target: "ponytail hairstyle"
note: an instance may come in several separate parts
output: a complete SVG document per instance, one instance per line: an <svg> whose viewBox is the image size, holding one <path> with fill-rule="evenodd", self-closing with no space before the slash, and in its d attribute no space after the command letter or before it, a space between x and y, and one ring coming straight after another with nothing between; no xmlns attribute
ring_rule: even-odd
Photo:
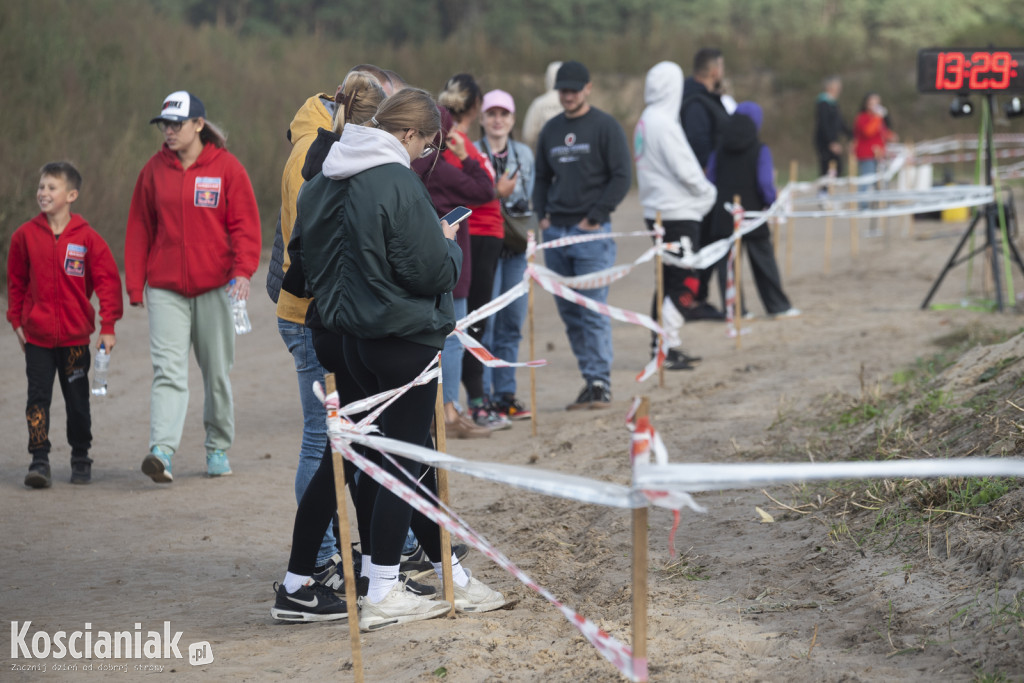
<svg viewBox="0 0 1024 683"><path fill-rule="evenodd" d="M335 95L335 101L338 106L335 113L333 124L333 131L339 135L346 123L362 124L375 114L380 104L385 98L384 90L379 80L367 71L352 71L347 76Z"/></svg>
<svg viewBox="0 0 1024 683"><path fill-rule="evenodd" d="M200 140L204 145L212 143L219 148L226 148L226 140L227 136L219 127L205 118L203 128L199 131Z"/></svg>
<svg viewBox="0 0 1024 683"><path fill-rule="evenodd" d="M406 88L383 100L372 117L361 125L375 127L397 136L406 130L413 129L426 138L431 139L436 137L441 127L440 116L435 102L430 94L423 90L415 88Z"/></svg>
<svg viewBox="0 0 1024 683"><path fill-rule="evenodd" d="M456 122L460 122L468 115L481 105L483 97L482 91L472 75L465 73L460 73L451 77L446 83L438 98L438 102L447 108L451 113Z"/></svg>

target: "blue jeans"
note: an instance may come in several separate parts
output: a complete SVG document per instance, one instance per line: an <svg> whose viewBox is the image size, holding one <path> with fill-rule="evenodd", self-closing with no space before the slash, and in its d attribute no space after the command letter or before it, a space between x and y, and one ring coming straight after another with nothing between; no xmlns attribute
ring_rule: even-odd
<svg viewBox="0 0 1024 683"><path fill-rule="evenodd" d="M878 170L878 162L874 159L867 159L863 160L858 160L858 174L862 176L875 174ZM872 188L876 187L877 183L869 184L858 184L858 192L865 192ZM858 207L862 210L866 210L872 207L868 202L860 202Z"/></svg>
<svg viewBox="0 0 1024 683"><path fill-rule="evenodd" d="M326 430L326 412L322 404L312 391L313 381L323 382L325 371L317 359L313 345L311 330L303 325L278 318L279 333L293 358L298 378L299 394L303 415L303 432L295 483L296 501L300 500L319 465L328 441ZM317 557L317 565L325 564L338 550L332 528L329 526L322 541Z"/></svg>
<svg viewBox="0 0 1024 683"><path fill-rule="evenodd" d="M583 378L589 383L599 380L605 382L610 388L610 377L613 354L610 318L556 296L555 302ZM571 276L583 275L614 266L617 250L614 240L606 239L555 249L544 250L546 267L560 275ZM551 226L543 232L544 242L575 235L611 232L611 225L609 221L593 231L583 231L577 226ZM608 286L589 290L578 290L580 294L602 303L607 302Z"/></svg>
<svg viewBox="0 0 1024 683"><path fill-rule="evenodd" d="M442 394L444 403L454 402L458 401L462 375L462 361L464 353L464 348L461 342L454 336L449 336L445 341L441 359L442 375ZM463 318L467 315L467 298L454 298L454 305L456 321Z"/></svg>
<svg viewBox="0 0 1024 683"><path fill-rule="evenodd" d="M527 312L528 298L525 294L494 315L491 324L487 326L482 342L496 357L509 362L517 362L519 346L522 337L521 330ZM507 254L499 259L495 275L492 299L496 298L522 281L527 265L526 254ZM484 394L496 400L505 395L515 396L516 384L515 368L489 368L485 366L483 373Z"/></svg>

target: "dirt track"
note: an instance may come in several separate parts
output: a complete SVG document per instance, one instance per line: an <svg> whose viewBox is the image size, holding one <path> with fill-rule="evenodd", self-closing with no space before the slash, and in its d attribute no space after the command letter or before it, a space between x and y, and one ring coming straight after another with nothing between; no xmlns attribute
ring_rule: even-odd
<svg viewBox="0 0 1024 683"><path fill-rule="evenodd" d="M60 392L52 410L55 486L47 491L25 490L24 365L13 333L0 348L0 434L0 512L6 529L0 544L0 622L32 620L31 631L93 630L160 629L165 620L182 633L181 644L209 640L216 661L196 668L181 660L141 660L187 679L275 680L345 677L349 649L345 624L275 625L269 614L272 582L284 576L295 504L293 485L301 422L292 363L279 337L260 269L250 307L254 333L239 339L234 378L238 438L230 454L235 476L217 481L203 477L201 383L193 363L191 406L172 486L155 486L138 469L147 445L150 369L145 313L130 308L119 328L107 399L94 401L94 484L70 487ZM564 412L582 384L549 295L537 293L537 350L551 365L538 371L539 437L523 422L487 441L449 441L451 453L468 458L522 464L625 483L628 479L628 435L622 421L630 395L643 392L653 400L653 420L676 462L759 460L772 448L766 430L781 417L818 409L825 395L860 393L862 380L884 382L899 368L933 351L932 339L976 321L1008 329L1021 326L1021 317L970 312L921 312L918 307L965 226L933 223L916 225L917 240L906 236L906 222L890 223L886 237L860 240L860 258L850 259L846 221L838 222L830 275L823 275L823 226L799 223L791 273L783 282L802 318L780 321L754 320L739 352L718 322L686 325L685 349L705 358L696 371L669 373L665 389L632 381L647 357L647 331L615 324L614 406L606 412ZM982 629L995 579L955 559L936 559L908 574L901 557L830 542L829 529L817 520L776 513L776 524L760 524L754 506L774 507L759 490L699 495L709 514L684 512L677 542L684 559L667 569L669 513L651 512L649 661L652 680L783 680L794 681L970 680L978 665L1018 677L1024 669L1020 636ZM484 559L472 554L466 563L487 583L520 599L514 610L414 624L362 636L368 680L429 680L443 666L450 681L617 680L617 674L554 609ZM458 511L543 586L624 642L630 641L629 513L553 500L453 475L452 498ZM612 286L611 303L647 312L653 279L647 270ZM642 223L634 194L613 218L617 230L634 229ZM935 300L959 301L965 273L957 269ZM639 253L645 240L620 243L619 263ZM18 681L5 645L0 678ZM1007 594L1024 589L1020 572L999 587ZM520 372L521 396L528 397L528 373ZM134 672L135 660L113 660Z"/></svg>

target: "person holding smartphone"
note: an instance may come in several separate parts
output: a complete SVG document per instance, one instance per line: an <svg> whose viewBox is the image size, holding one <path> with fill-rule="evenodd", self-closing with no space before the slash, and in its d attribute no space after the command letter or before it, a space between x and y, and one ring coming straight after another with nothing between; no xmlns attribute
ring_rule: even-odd
<svg viewBox="0 0 1024 683"><path fill-rule="evenodd" d="M482 91L471 74L461 73L449 78L437 101L449 110L456 125L451 136L465 143L466 151L484 166L492 180L490 198L484 202L469 206L474 212L468 223L470 239L471 270L467 309L470 314L491 300L495 274L504 239L504 223L498 199L508 194L514 189L515 180L497 175L487 160L469 140L468 133L472 124L478 120L482 103ZM464 354L463 359L462 380L467 396L467 409L475 424L493 429L504 429L510 426L508 419L499 415L488 402L484 389L482 364L471 354ZM470 327L467 332L478 340L482 339L491 321L485 319ZM460 167L462 163L450 146L444 153L449 163Z"/></svg>
<svg viewBox="0 0 1024 683"><path fill-rule="evenodd" d="M438 106L446 142L446 149L460 161L462 167L449 163L449 154L433 154L413 161L412 167L423 181L439 216L466 205L476 205L490 200L493 195L493 182L479 159L470 155L464 136L452 134L453 122L450 112L444 106ZM490 437L492 429L477 424L458 409L458 400L462 377L463 345L455 335L449 335L445 342L441 360L442 386L446 433L461 439ZM456 235L456 240L462 250L463 258L461 274L453 292L456 321L467 315L467 299L470 287L471 252L469 231L463 226Z"/></svg>
<svg viewBox="0 0 1024 683"><path fill-rule="evenodd" d="M508 92L496 89L488 92L483 96L481 117L483 137L474 144L488 159L499 177L514 181L513 189L499 199L510 213L522 214L530 211L530 202L534 181L534 158L529 146L513 139L512 134L516 121L514 99ZM527 312L527 299L524 295L495 314L483 337L483 343L495 356L505 361L516 362L521 338L521 328ZM516 398L516 386L515 368L485 368L483 372L484 391L496 411L511 420L522 420L531 418L530 410ZM491 298L496 298L522 281L527 264L525 253L516 253L503 245L497 264Z"/></svg>
<svg viewBox="0 0 1024 683"><path fill-rule="evenodd" d="M366 125L347 124L325 159L322 173L308 181L298 199L295 232L301 235L301 264L322 326L342 337L340 354L364 397L409 384L433 361L455 324L451 291L458 279L463 256L454 238L459 227L440 222L425 187L410 167L411 161L437 149L441 124L436 104L427 92L409 87L384 100ZM411 505L364 475L358 485L357 516L361 527L368 520L367 534L361 528L362 576L369 578L366 594L359 597L361 630L374 630L397 624L441 616L450 610L449 603L411 592L400 579L401 552L410 523L437 573L441 570L440 528L414 517ZM313 580L317 548L337 509L332 458L324 457L301 499L295 519L288 570L276 593L272 616L287 621L313 621L343 618L347 606L331 589ZM432 448L429 431L437 389L436 379L403 392L381 415L376 423L384 437ZM504 597L471 576L452 554L456 610L478 613L503 606ZM415 487L424 465L397 457L402 468L378 454L368 456L393 475Z"/></svg>

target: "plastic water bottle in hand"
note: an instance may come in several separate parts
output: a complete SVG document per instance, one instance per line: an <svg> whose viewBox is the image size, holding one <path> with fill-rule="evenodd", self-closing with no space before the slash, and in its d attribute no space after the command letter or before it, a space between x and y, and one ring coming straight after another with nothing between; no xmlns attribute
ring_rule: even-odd
<svg viewBox="0 0 1024 683"><path fill-rule="evenodd" d="M237 297L233 294L229 294L233 319L234 327L237 336L249 333L252 329L249 317L247 311L246 301ZM236 279L232 279L228 285L233 287Z"/></svg>
<svg viewBox="0 0 1024 683"><path fill-rule="evenodd" d="M103 396L107 395L108 376L110 361L110 355L103 343L95 355L94 366L94 371L91 391L94 396Z"/></svg>

